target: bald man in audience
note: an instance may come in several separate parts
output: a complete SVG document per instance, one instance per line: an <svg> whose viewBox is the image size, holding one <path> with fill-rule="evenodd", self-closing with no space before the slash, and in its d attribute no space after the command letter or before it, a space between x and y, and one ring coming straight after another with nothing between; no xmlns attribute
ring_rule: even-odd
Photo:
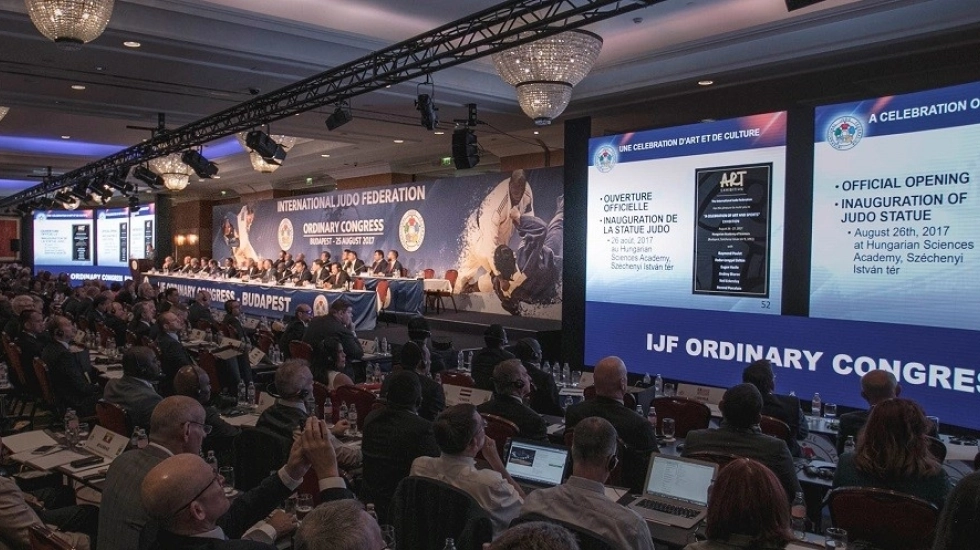
<svg viewBox="0 0 980 550"><path fill-rule="evenodd" d="M886 370L874 370L864 375L861 379L861 395L869 405L869 409L864 411L854 411L840 415L837 442L837 454L842 454L847 437L852 436L857 440L858 433L866 423L872 408L882 401L900 396L902 389L893 373ZM930 435L938 435L932 431Z"/></svg>
<svg viewBox="0 0 980 550"><path fill-rule="evenodd" d="M114 460L108 470L102 494L98 544L99 550L135 549L146 549L154 540L156 525L148 521L148 516L139 499L139 484L149 470L169 456L182 453L200 454L203 440L207 434L204 409L196 400L184 396L172 396L164 399L154 408L150 423L149 444L144 448L127 451Z"/></svg>
<svg viewBox="0 0 980 550"><path fill-rule="evenodd" d="M659 451L654 428L644 417L624 405L627 383L627 370L623 361L618 357L610 356L599 361L595 367L594 378L596 398L569 406L565 413L565 421L566 431L573 430L578 422L587 417L596 416L606 419L613 425L626 447L623 457L622 475L623 483L633 491L639 493L642 489L650 454Z"/></svg>
<svg viewBox="0 0 980 550"><path fill-rule="evenodd" d="M210 427L211 431L203 446L205 450L223 451L231 449L235 438L241 433L241 428L229 424L222 418L217 408L211 404L211 384L209 376L201 367L194 365L188 365L179 369L174 379L174 389L176 394L190 397L198 401L204 408L206 417L205 423Z"/></svg>
<svg viewBox="0 0 980 550"><path fill-rule="evenodd" d="M293 550L377 550L386 547L377 521L366 512L360 503L354 500L341 500L323 504L314 509L303 521L294 538Z"/></svg>
<svg viewBox="0 0 980 550"><path fill-rule="evenodd" d="M547 425L540 415L525 404L531 390L531 381L525 368L519 359L509 359L498 364L494 369L492 379L494 387L494 391L490 401L478 405L477 409L482 413L497 415L516 424L519 430L520 437L547 441Z"/></svg>
<svg viewBox="0 0 980 550"><path fill-rule="evenodd" d="M309 418L300 437L295 438L286 464L256 487L230 501L222 487L223 478L198 456L187 453L165 459L148 472L141 484L141 499L150 516L160 524L156 547L165 550L195 550L202 549L225 550L275 550L275 538L295 530L295 521L276 507L299 487L311 465L319 480L321 501L329 501L354 498L339 475L334 449L329 440L329 432L324 421ZM276 536L264 538L260 535L268 531L257 529L245 530L267 516ZM235 540L243 537L251 540Z"/></svg>
<svg viewBox="0 0 980 550"><path fill-rule="evenodd" d="M184 321L172 311L161 313L159 319L160 333L155 340L160 352L161 362L161 368L163 375L158 392L165 396L173 395L174 391L173 384L174 377L179 369L194 362L179 339L179 333L184 329Z"/></svg>
<svg viewBox="0 0 980 550"><path fill-rule="evenodd" d="M117 379L109 380L104 389L103 400L118 405L124 409L128 415L130 427L140 426L145 428L149 426L152 412L162 398L153 387L153 383L159 381L161 376L160 363L155 354L149 347L135 346L124 352L122 358L123 376Z"/></svg>

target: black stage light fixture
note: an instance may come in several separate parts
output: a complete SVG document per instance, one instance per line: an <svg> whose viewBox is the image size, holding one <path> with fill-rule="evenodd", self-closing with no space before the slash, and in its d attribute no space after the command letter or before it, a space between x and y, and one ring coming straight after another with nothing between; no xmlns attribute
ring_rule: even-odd
<svg viewBox="0 0 980 550"><path fill-rule="evenodd" d="M99 183L91 187L91 193L90 197L92 201L104 205L110 201L114 193L113 189L106 182L99 182Z"/></svg>
<svg viewBox="0 0 980 550"><path fill-rule="evenodd" d="M198 152L194 150L185 150L181 157L181 161L192 168L199 178L206 179L213 178L218 174L218 167Z"/></svg>
<svg viewBox="0 0 980 550"><path fill-rule="evenodd" d="M139 209L140 205L140 201L138 195L134 194L129 196L128 200L129 208L133 210Z"/></svg>
<svg viewBox="0 0 980 550"><path fill-rule="evenodd" d="M88 187L88 183L84 181L74 184L69 190L69 193L80 201L85 201L89 199Z"/></svg>
<svg viewBox="0 0 980 550"><path fill-rule="evenodd" d="M349 103L343 102L338 105L333 113L329 115L325 122L328 129L331 131L344 125L352 120L352 114Z"/></svg>
<svg viewBox="0 0 980 550"><path fill-rule="evenodd" d="M252 130L246 136L246 146L262 157L267 163L281 165L286 157L286 151L280 144L275 141L266 133L260 130Z"/></svg>
<svg viewBox="0 0 980 550"><path fill-rule="evenodd" d="M477 107L477 103L471 103L467 104L468 110L466 124L470 127L474 127L478 125Z"/></svg>
<svg viewBox="0 0 980 550"><path fill-rule="evenodd" d="M157 174L145 166L139 164L132 172L132 176L138 180L146 184L153 189L163 188L164 184L162 177Z"/></svg>
<svg viewBox="0 0 980 550"><path fill-rule="evenodd" d="M55 195L55 201L61 205L65 209L73 210L79 206L79 199L67 190L63 190Z"/></svg>
<svg viewBox="0 0 980 550"><path fill-rule="evenodd" d="M453 134L452 145L452 156L454 163L456 169L468 169L476 166L480 160L477 141L477 137L472 129L467 127L456 129Z"/></svg>
<svg viewBox="0 0 980 550"><path fill-rule="evenodd" d="M54 200L46 196L38 199L38 203L39 207L46 210L51 209L59 205L55 200Z"/></svg>
<svg viewBox="0 0 980 550"><path fill-rule="evenodd" d="M125 171L121 177L118 172L112 174L106 179L105 184L109 187L118 191L122 194L127 195L133 192L136 188L135 184L130 183L125 180Z"/></svg>
<svg viewBox="0 0 980 550"><path fill-rule="evenodd" d="M22 215L29 215L33 208L31 202L24 202L19 204L14 208Z"/></svg>
<svg viewBox="0 0 980 550"><path fill-rule="evenodd" d="M434 103L434 84L427 75L425 83L417 85L417 98L415 102L416 109L420 112L421 118L420 122L422 126L431 131L435 129L438 125L438 117L437 113L438 109ZM422 86L429 86L431 94L424 94L419 91Z"/></svg>

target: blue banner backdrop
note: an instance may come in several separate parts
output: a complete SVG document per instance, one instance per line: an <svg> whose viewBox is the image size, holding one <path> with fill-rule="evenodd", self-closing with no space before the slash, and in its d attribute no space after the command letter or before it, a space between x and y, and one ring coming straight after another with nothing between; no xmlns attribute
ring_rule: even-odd
<svg viewBox="0 0 980 550"><path fill-rule="evenodd" d="M232 256L238 264L247 259L276 259L283 249L297 258L302 253L309 264L324 251L329 251L333 261L339 261L344 249L351 249L370 266L374 250L397 250L399 263L412 275L431 267L440 279L451 268L460 273L454 288L460 308L541 318L561 319L563 235L563 168L516 170L511 174L489 174L386 187L343 191L214 207L213 214L213 257L220 259Z"/></svg>

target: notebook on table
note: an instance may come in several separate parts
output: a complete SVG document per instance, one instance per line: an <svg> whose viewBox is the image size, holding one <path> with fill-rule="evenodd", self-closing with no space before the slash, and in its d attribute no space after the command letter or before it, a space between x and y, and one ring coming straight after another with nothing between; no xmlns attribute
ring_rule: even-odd
<svg viewBox="0 0 980 550"><path fill-rule="evenodd" d="M652 453L644 486L644 494L636 498L629 506L646 520L688 529L694 526L704 518L706 512L708 499L708 490L716 475L718 467L714 463L667 455Z"/></svg>
<svg viewBox="0 0 980 550"><path fill-rule="evenodd" d="M507 451L505 457L505 468L510 475L521 487L527 491L557 486L565 479L570 462L569 457L569 448L562 446L533 440L518 438L510 438L508 442Z"/></svg>

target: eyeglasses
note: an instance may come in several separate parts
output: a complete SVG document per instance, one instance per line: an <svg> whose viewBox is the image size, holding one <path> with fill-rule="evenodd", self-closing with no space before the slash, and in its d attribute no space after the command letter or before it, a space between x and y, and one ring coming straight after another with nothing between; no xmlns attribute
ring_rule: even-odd
<svg viewBox="0 0 980 550"><path fill-rule="evenodd" d="M187 421L186 424L192 424L196 425L200 427L204 433L206 435L210 434L212 430L212 426L207 424L194 421Z"/></svg>
<svg viewBox="0 0 980 550"><path fill-rule="evenodd" d="M185 504L173 512L169 517L174 517L182 511L186 509L194 502L200 498L215 482L219 482L220 486L220 478L219 473L215 472L213 477L210 482L191 499Z"/></svg>

